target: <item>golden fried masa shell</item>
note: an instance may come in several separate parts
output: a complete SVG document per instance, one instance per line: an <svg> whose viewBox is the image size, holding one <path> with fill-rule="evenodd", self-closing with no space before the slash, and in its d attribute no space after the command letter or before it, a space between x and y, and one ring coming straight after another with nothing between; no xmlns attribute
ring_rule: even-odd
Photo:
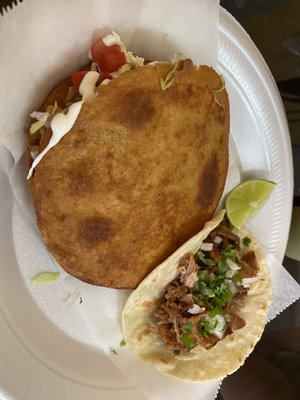
<svg viewBox="0 0 300 400"><path fill-rule="evenodd" d="M158 335L151 328L156 322L154 315L157 301L163 296L165 287L178 275L177 266L180 258L189 252L196 253L203 241L209 234L222 220L224 213L220 212L212 220L205 224L203 230L193 237L153 271L145 279L129 297L125 305L122 316L123 337L127 344L136 355L165 374L181 380L192 382L200 382L210 380L221 379L237 370L244 362L260 338L264 329L272 294L272 289L268 266L261 248L251 233L244 229L236 233L242 238L246 236L251 238L251 248L255 253L259 268L258 275L259 280L251 285L247 295L237 313L247 323L244 327L235 331L221 340L209 350L197 345L191 351L177 355L165 347Z"/></svg>
<svg viewBox="0 0 300 400"><path fill-rule="evenodd" d="M98 285L119 288L135 288L145 276L189 238L201 229L214 213L223 190L227 172L228 160L229 108L226 90L213 94L223 86L220 77L212 68L202 65L198 70L189 60L185 60L175 74L172 85L165 91L161 89L160 78L166 76L172 67L166 63L152 64L127 72L98 89L98 96L85 102L74 126L55 147L50 150L36 168L31 184L33 200L37 215L38 227L49 250L66 271L84 281Z"/></svg>

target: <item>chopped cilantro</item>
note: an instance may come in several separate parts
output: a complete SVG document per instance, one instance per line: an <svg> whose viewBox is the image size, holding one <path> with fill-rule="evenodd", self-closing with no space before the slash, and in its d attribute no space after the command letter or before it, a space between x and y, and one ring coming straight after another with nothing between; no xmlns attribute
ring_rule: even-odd
<svg viewBox="0 0 300 400"><path fill-rule="evenodd" d="M242 242L245 247L248 247L250 245L251 241L252 240L248 237L244 237Z"/></svg>
<svg viewBox="0 0 300 400"><path fill-rule="evenodd" d="M212 311L209 315L213 317L217 315L222 314L222 305L220 304L216 304L212 310Z"/></svg>
<svg viewBox="0 0 300 400"><path fill-rule="evenodd" d="M204 330L202 326L198 332L200 335L206 338L208 338L208 333L205 329Z"/></svg>
<svg viewBox="0 0 300 400"><path fill-rule="evenodd" d="M193 325L192 323L188 323L190 324L183 325L179 328L184 331L186 331L184 330L188 331L192 330L193 326Z"/></svg>
<svg viewBox="0 0 300 400"><path fill-rule="evenodd" d="M200 250L196 253L196 261L199 266L198 276L198 280L194 286L193 290L193 294L197 299L197 304L205 308L210 313L201 319L199 326L199 335L207 338L209 334L216 334L219 338L218 333L226 329L226 325L223 314L225 305L229 304L235 294L237 287L241 285L241 279L240 270L236 268L232 268L233 263L240 266L240 261L239 256L234 244L229 244L219 251L220 258L217 263L213 260L206 256L204 252ZM190 332L192 328L190 323L179 327L183 333L180 338L182 342L186 341L185 347L193 346L194 339ZM228 221L224 220L224 225L229 226Z"/></svg>
<svg viewBox="0 0 300 400"><path fill-rule="evenodd" d="M79 304L82 304L83 300L82 301L82 297L80 297L79 302Z"/></svg>
<svg viewBox="0 0 300 400"><path fill-rule="evenodd" d="M120 342L120 347L122 347L126 346L127 343L126 342L123 338Z"/></svg>
<svg viewBox="0 0 300 400"><path fill-rule="evenodd" d="M112 354L117 355L118 355L118 352L113 348L111 348L109 349Z"/></svg>
<svg viewBox="0 0 300 400"><path fill-rule="evenodd" d="M198 260L199 261L205 265L209 267L211 267L215 265L215 263L214 261L210 259L205 257L204 253L200 250L198 250L196 254L196 256Z"/></svg>
<svg viewBox="0 0 300 400"><path fill-rule="evenodd" d="M224 275L227 269L226 258L223 256L221 256L221 260L219 261L217 270L218 274L223 275Z"/></svg>
<svg viewBox="0 0 300 400"><path fill-rule="evenodd" d="M229 244L225 248L221 253L223 257L228 258L233 258L231 259L235 260L237 256L236 251L233 247L233 246Z"/></svg>
<svg viewBox="0 0 300 400"><path fill-rule="evenodd" d="M207 335L211 329L211 319L209 318L203 318L200 323L201 328L202 332L204 331Z"/></svg>
<svg viewBox="0 0 300 400"><path fill-rule="evenodd" d="M183 333L180 337L180 339L183 345L188 348L192 348L194 346L195 342L193 337L188 333Z"/></svg>
<svg viewBox="0 0 300 400"><path fill-rule="evenodd" d="M222 291L221 297L224 304L225 304L229 303L233 296L233 294L227 286L226 289Z"/></svg>
<svg viewBox="0 0 300 400"><path fill-rule="evenodd" d="M194 296L198 298L198 304L204 307L209 310L212 310L213 314L221 314L222 309L225 305L229 303L235 293L232 293L228 284L228 280L233 282L241 276L237 270L236 277L232 278L228 278L225 273L228 267L224 263L218 264L218 272L220 272L220 268L222 268L222 274L217 274L211 273L206 270L199 272L198 277L198 281L194 288L193 292Z"/></svg>

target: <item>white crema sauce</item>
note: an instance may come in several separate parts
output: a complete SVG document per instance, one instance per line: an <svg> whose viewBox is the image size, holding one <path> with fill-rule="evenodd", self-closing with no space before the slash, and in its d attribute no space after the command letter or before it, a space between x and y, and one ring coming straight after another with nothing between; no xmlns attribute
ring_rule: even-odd
<svg viewBox="0 0 300 400"><path fill-rule="evenodd" d="M27 178L28 180L32 175L34 170L38 164L50 149L56 145L62 138L66 134L71 130L77 119L84 101L94 97L97 95L97 89L96 84L98 80L100 74L95 71L89 71L84 77L79 87L79 92L82 96L82 100L75 103L70 106L66 114L62 113L55 114L52 120L50 126L51 126L52 134L50 141L46 147L34 160L29 171Z"/></svg>

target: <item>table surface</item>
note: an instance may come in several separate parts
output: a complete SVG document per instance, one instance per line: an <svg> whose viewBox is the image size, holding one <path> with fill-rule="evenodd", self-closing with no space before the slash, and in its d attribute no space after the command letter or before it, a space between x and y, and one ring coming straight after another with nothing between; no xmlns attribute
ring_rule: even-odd
<svg viewBox="0 0 300 400"><path fill-rule="evenodd" d="M295 46L300 45L299 28L300 4L299 0L267 0L263 1L253 0L240 1L225 0L220 3L234 16L249 34L265 59L279 87L289 124L294 158L294 165L298 165L300 161L300 154L298 150L300 145L300 101L299 78L299 54L295 54ZM261 340L243 367L234 374L226 379L221 387L217 400L253 399L260 400L292 400L300 398L300 302L299 300L268 324ZM286 257L282 264L296 280L300 283L300 262ZM296 190L300 185L295 174L295 191L294 204L300 206Z"/></svg>

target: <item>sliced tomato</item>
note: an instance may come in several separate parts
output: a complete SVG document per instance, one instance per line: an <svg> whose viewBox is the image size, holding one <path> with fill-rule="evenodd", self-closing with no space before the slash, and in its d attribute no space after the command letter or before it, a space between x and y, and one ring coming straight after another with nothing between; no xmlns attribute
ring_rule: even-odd
<svg viewBox="0 0 300 400"><path fill-rule="evenodd" d="M97 63L101 71L101 72L108 73L116 71L123 65L126 63L125 55L121 50L119 45L106 46L102 39L98 39L91 47L91 52L92 60Z"/></svg>
<svg viewBox="0 0 300 400"><path fill-rule="evenodd" d="M97 82L97 86L98 86L106 79L110 79L111 81L112 77L109 73L101 73L99 77Z"/></svg>
<svg viewBox="0 0 300 400"><path fill-rule="evenodd" d="M76 96L80 96L79 89L79 87L83 78L86 74L86 73L90 71L84 70L86 71L75 71L71 73L71 78L74 88Z"/></svg>

